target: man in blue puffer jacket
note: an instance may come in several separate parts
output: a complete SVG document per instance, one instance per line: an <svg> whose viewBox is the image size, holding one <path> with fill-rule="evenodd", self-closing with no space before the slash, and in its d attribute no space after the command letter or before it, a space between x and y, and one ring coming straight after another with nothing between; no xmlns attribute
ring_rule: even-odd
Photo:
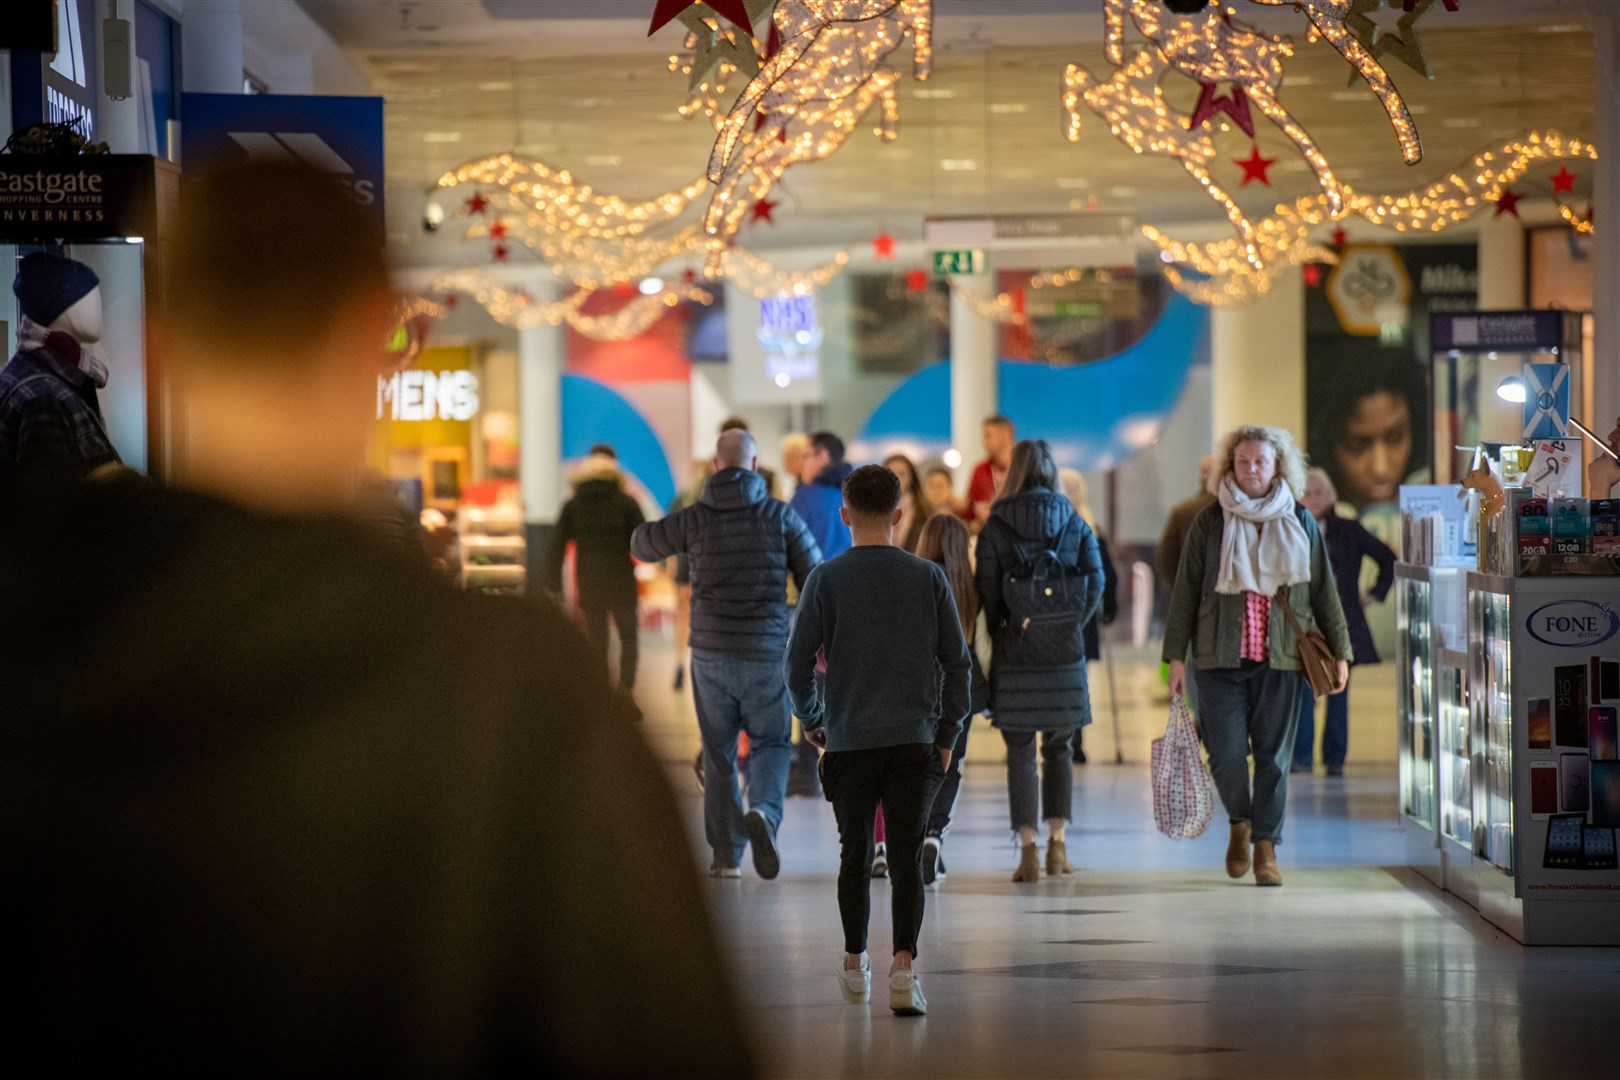
<svg viewBox="0 0 1620 1080"><path fill-rule="evenodd" d="M843 503L842 484L853 470L844 460L845 448L841 438L823 430L810 435L810 447L804 453L798 485L789 504L805 522L825 559L831 559L849 549L852 543L850 527L842 522L840 513Z"/></svg>
<svg viewBox="0 0 1620 1080"><path fill-rule="evenodd" d="M789 574L801 589L821 554L800 515L769 495L764 480L757 472L757 447L748 432L734 429L721 435L714 460L715 471L693 505L635 529L631 552L641 562L659 562L680 554L688 554L693 588L691 611L692 682L704 755L706 836L715 856L710 870L715 877L737 877L744 848L751 846L755 870L766 880L776 877L780 864L775 838L781 819L793 747L791 710L784 683L783 659L791 625L786 600ZM739 735L744 730L750 738L749 808L745 813L735 771Z"/></svg>

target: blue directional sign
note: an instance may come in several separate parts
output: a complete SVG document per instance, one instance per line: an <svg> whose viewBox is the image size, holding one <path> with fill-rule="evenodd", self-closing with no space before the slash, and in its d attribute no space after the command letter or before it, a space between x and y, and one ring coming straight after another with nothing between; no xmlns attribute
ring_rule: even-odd
<svg viewBox="0 0 1620 1080"><path fill-rule="evenodd" d="M351 188L358 203L375 209L379 227L383 226L385 172L383 98L300 95L249 95L185 93L182 98L182 164L187 176L233 166L255 158L296 160L333 175Z"/></svg>

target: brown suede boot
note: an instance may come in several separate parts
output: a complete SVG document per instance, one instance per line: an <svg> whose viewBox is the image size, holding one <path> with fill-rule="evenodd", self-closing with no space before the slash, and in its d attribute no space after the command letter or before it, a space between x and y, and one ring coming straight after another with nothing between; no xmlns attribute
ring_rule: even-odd
<svg viewBox="0 0 1620 1080"><path fill-rule="evenodd" d="M1020 862L1012 878L1013 883L1033 883L1038 881L1040 876L1040 869L1037 843L1030 843L1021 846Z"/></svg>
<svg viewBox="0 0 1620 1080"><path fill-rule="evenodd" d="M1067 858L1065 842L1060 840L1050 840L1047 850L1045 868L1048 876L1055 876L1075 873L1075 868Z"/></svg>
<svg viewBox="0 0 1620 1080"><path fill-rule="evenodd" d="M1277 865L1274 842L1267 840L1256 841L1254 848L1254 869L1257 886L1282 886L1283 880Z"/></svg>
<svg viewBox="0 0 1620 1080"><path fill-rule="evenodd" d="M1250 846L1251 827L1247 822L1231 823L1229 845L1225 861L1226 871L1231 879L1241 879L1249 870L1251 865Z"/></svg>

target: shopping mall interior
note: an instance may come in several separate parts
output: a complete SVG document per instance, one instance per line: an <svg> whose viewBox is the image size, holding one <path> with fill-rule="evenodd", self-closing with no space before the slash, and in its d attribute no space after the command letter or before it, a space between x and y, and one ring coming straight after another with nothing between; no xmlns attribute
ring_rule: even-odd
<svg viewBox="0 0 1620 1080"><path fill-rule="evenodd" d="M385 238L397 306L357 482L446 589L559 608L590 638L589 685L640 714L632 730L662 767L734 1006L748 1074L790 1077L1612 1077L1606 1030L1620 1008L1620 457L1620 2L1577 0L11 0L0 42L0 252L18 283L0 302L8 356L52 318L105 361L89 397L117 461L153 483L183 486L191 454L184 389L163 357L176 212L189 185L267 159L331 174ZM851 756L878 752L839 662L874 667L863 687L906 682L900 644L835 648L828 569L815 580L820 629L786 628L816 559L875 542L845 476L885 465L902 480L893 543L940 564L963 621L976 712L960 740L947 721L958 671L926 657L932 734L961 780L926 828L854 805ZM723 502L740 466L788 506L770 596L728 638L714 623L739 617ZM37 308L39 251L91 270L97 329ZM874 998L851 1000L841 916L869 878ZM783 732L797 650L810 632L803 672L845 775L823 784L802 701ZM1034 488L1075 525L1014 535L1012 504ZM1066 618L1073 658L1025 665L1023 643ZM1063 707L1022 705L1023 682L1061 669ZM922 936L904 952L889 922L920 891ZM0 372L0 468L19 448ZM901 1009L886 957L897 949L917 972ZM882 608L904 607L898 576L872 579ZM630 878L636 903L658 905L668 883ZM447 725L483 722L433 690ZM1049 554L1064 600L1035 596ZM1242 486L1250 452L1271 462L1257 490Z"/></svg>

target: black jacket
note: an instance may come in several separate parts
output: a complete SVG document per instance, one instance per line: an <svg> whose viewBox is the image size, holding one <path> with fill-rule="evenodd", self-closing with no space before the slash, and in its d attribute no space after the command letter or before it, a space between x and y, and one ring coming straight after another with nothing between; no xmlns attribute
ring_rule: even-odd
<svg viewBox="0 0 1620 1080"><path fill-rule="evenodd" d="M1020 545L1030 554L1063 538L1057 554L1065 563L1086 570L1087 610L1081 621L1089 621L1101 605L1103 572L1095 535L1081 518L1069 529L1070 518L1078 518L1066 496L1036 487L996 502L977 542L976 578L981 602L992 637L990 684L992 719L997 727L1012 730L1062 730L1091 723L1085 661L1061 667L1036 666L1021 654L1017 637L1007 626L1008 609L1003 597L1003 576L1021 565Z"/></svg>
<svg viewBox="0 0 1620 1080"><path fill-rule="evenodd" d="M624 698L607 683L603 666L555 605L465 594L436 582L422 560L347 520L275 518L131 480L37 498L0 471L0 843L0 1038L18 1075L120 1073L134 1060L165 1075L666 1075L672 1059L699 1075L748 1073L746 1041L676 804Z"/></svg>
<svg viewBox="0 0 1620 1080"><path fill-rule="evenodd" d="M637 604L637 588L630 548L631 534L645 519L637 500L624 492L622 478L617 472L579 481L574 494L563 506L547 552L545 586L555 592L561 590L562 569L567 545L572 541L576 549L576 575L579 607L591 610L613 610Z"/></svg>
<svg viewBox="0 0 1620 1080"><path fill-rule="evenodd" d="M1093 530L1093 534L1096 538L1104 576L1101 603L1096 615L1086 624L1084 630L1087 661L1101 660L1100 636L1102 627L1111 625L1118 616L1118 577L1107 540L1100 532Z"/></svg>
<svg viewBox="0 0 1620 1080"><path fill-rule="evenodd" d="M687 552L692 580L691 647L743 659L781 661L789 636L789 620L786 598L789 573L801 590L811 570L821 561L821 554L803 520L785 504L768 496L765 481L754 471L733 467L711 477L694 505L636 529L631 546L636 559L646 562L660 561Z"/></svg>

